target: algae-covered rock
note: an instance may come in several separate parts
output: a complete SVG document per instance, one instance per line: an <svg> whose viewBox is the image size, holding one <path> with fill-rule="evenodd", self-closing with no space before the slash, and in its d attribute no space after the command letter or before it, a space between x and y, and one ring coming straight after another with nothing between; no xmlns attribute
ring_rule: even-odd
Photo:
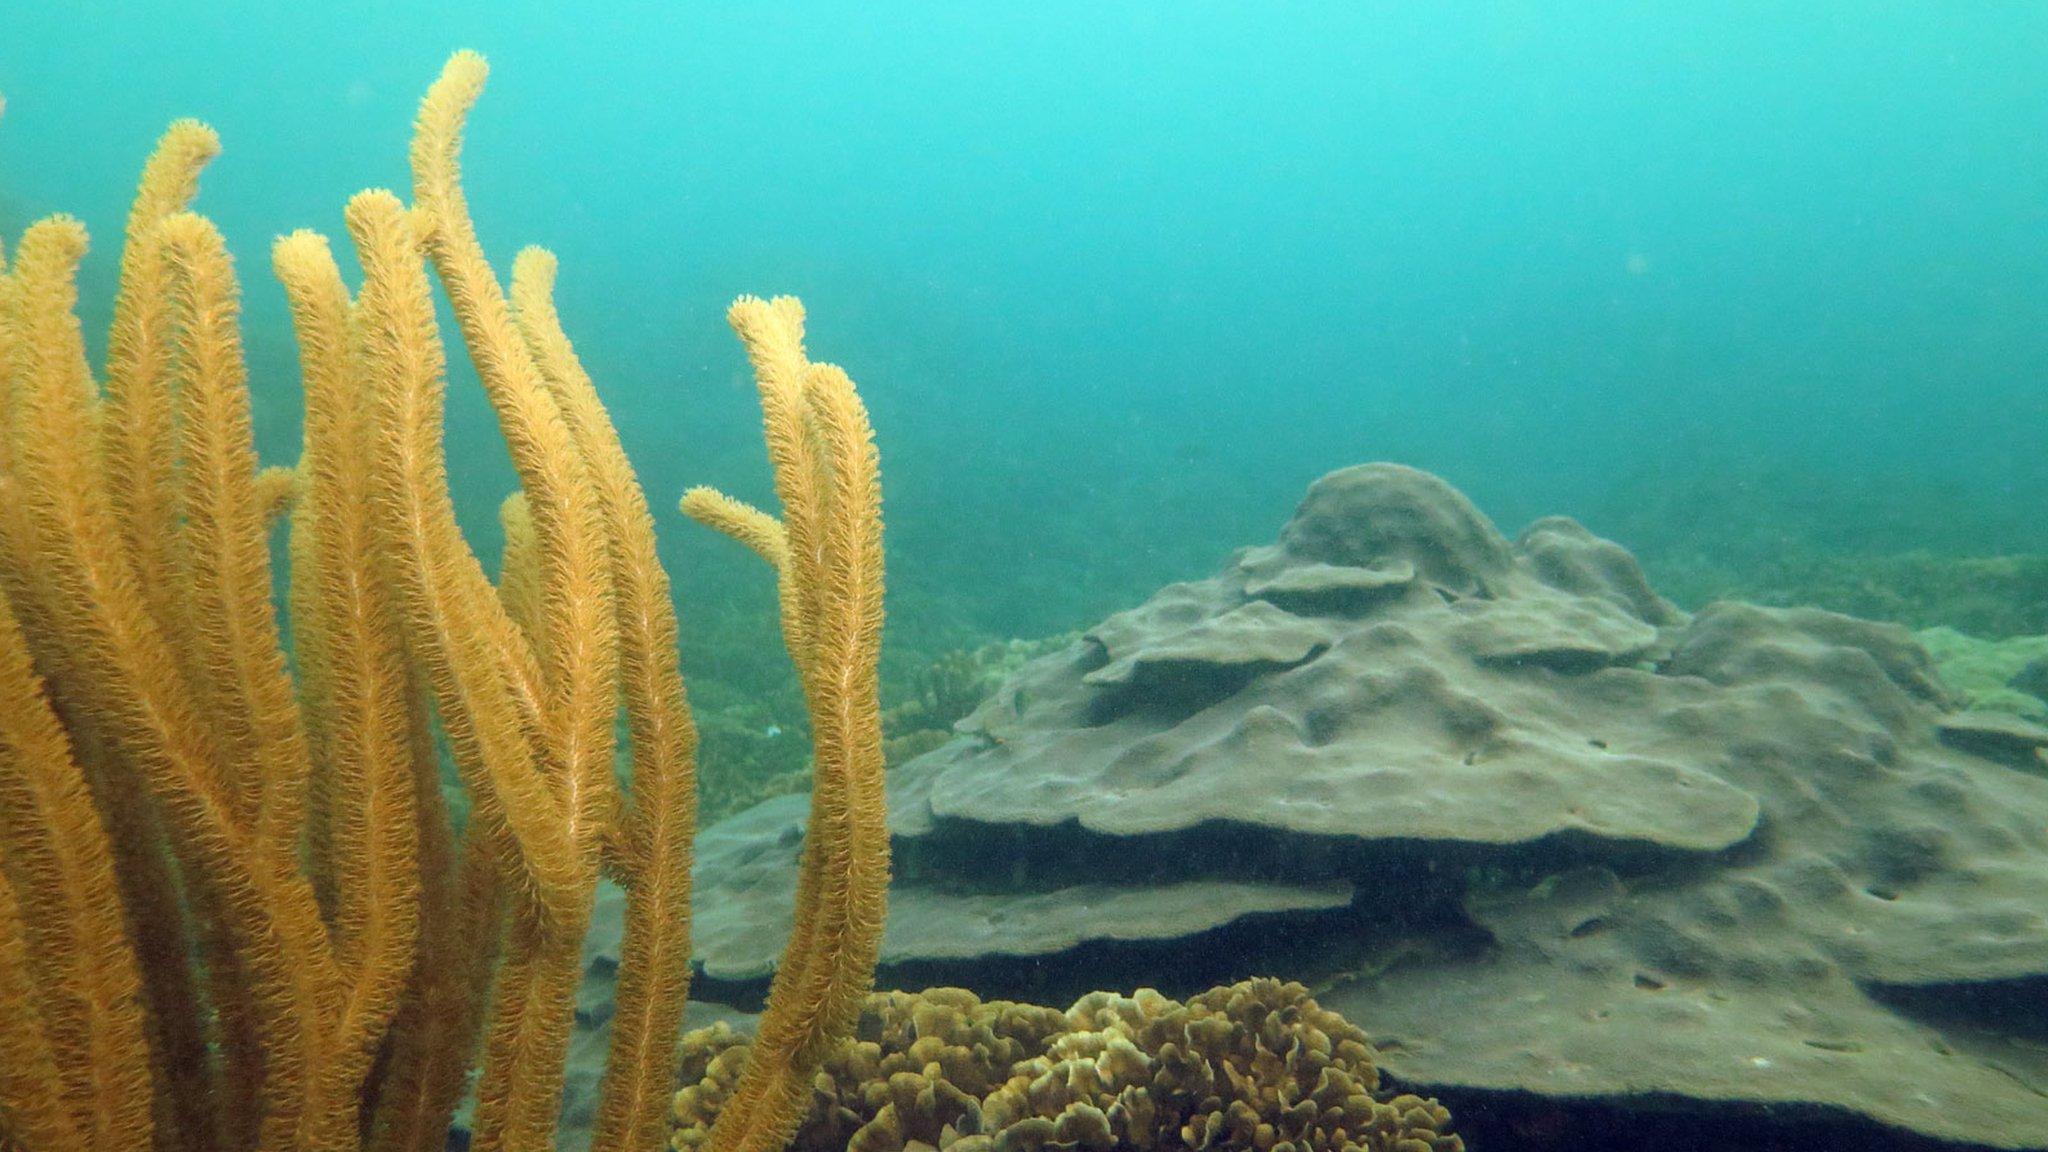
<svg viewBox="0 0 2048 1152"><path fill-rule="evenodd" d="M2033 719L2048 719L2048 678L2039 671L2048 668L2048 636L2026 636L1992 640L1971 636L1946 626L1920 630L1915 636L1934 660L1942 680L1971 710L2005 712Z"/></svg>

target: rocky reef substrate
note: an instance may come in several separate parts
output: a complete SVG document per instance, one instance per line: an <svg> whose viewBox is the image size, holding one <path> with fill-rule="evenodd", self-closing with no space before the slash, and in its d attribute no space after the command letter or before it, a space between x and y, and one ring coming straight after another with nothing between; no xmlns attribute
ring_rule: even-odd
<svg viewBox="0 0 2048 1152"><path fill-rule="evenodd" d="M2020 718L1962 711L1910 632L1822 611L1720 603L1688 616L1657 595L1627 551L1560 517L1538 521L1511 542L1441 479L1379 463L1337 471L1314 484L1275 545L1245 550L1212 579L1171 586L1019 670L957 728L957 738L890 775L897 867L880 984L894 989L957 984L985 996L1061 1004L1096 988L1155 987L1175 996L1260 974L1298 981L1372 1034L1384 1072L1444 1101L1510 1099L1841 1119L1937 1141L2005 1148L2048 1148L2048 731ZM746 1007L760 997L787 932L806 800L774 799L706 830L699 844L698 996Z"/></svg>

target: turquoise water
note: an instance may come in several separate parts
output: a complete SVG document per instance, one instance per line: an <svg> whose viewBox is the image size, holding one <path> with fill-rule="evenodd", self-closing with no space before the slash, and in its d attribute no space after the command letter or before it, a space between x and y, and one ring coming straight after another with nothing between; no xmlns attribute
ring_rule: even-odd
<svg viewBox="0 0 2048 1152"><path fill-rule="evenodd" d="M1918 1149L2039 1140L2048 1081L2048 732L2048 601L2048 6L2038 2L1813 3L337 3L0 1L0 237L54 210L80 214L96 236L80 310L100 356L123 216L144 156L172 118L205 118L226 141L200 199L241 260L260 450L270 464L298 455L299 365L267 245L296 227L340 235L342 204L363 186L405 187L412 112L452 50L480 49L494 65L464 156L471 208L498 269L531 242L561 255L560 309L645 481L680 601L707 825L808 779L807 714L782 649L772 580L749 555L674 513L674 497L699 482L770 503L754 385L723 312L738 293L802 295L815 356L846 365L874 413L887 487L890 620L882 690L897 817L895 910L925 917L925 948L885 954L882 983L957 983L1060 1003L1084 989L1298 975L1452 1104L1474 1147ZM796 888L796 797L706 828L699 926L773 924ZM498 502L515 484L496 425L456 349L448 450L466 529L487 564L499 553ZM1672 612L1600 543L1553 525L1489 587L1500 545L1452 487L1507 530L1562 512L1634 551ZM1238 546L1268 544L1316 477L1373 459L1426 469L1350 469L1308 511L1343 548L1271 549L1203 584ZM588 1141L591 1035L618 964L595 956L581 1016L563 1149ZM756 1005L769 970L727 936L696 986L702 1003ZM1720 595L1956 630L1905 634L1829 615L1701 605ZM1147 601L1091 646L1056 638Z"/></svg>
<svg viewBox="0 0 2048 1152"><path fill-rule="evenodd" d="M17 3L0 8L0 231L57 208L81 214L97 236L86 319L101 328L122 211L143 155L169 118L198 115L226 138L201 200L241 256L265 455L284 462L295 453L296 375L280 293L265 271L268 238L298 226L337 232L344 197L366 184L402 185L411 110L450 49L476 47L495 65L465 156L475 213L494 258L543 242L562 255L561 307L659 507L696 481L766 496L753 396L721 309L737 292L799 293L810 305L815 353L848 365L876 413L889 486L895 624L911 649L1079 626L1272 533L1310 478L1349 462L1389 457L1445 474L1511 530L1536 514L1573 513L1659 562L1787 548L1984 553L2048 549L2048 84L2048 9L2026 4L1035 5L352 5ZM725 545L671 517L662 526L701 662L730 603L754 621L769 609L763 582ZM472 394L456 411L455 453L479 551L496 550L491 508L512 482L487 415Z"/></svg>

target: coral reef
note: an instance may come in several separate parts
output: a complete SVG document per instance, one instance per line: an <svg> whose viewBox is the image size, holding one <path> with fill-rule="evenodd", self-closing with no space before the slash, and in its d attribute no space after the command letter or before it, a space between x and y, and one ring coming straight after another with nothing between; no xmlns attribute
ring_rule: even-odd
<svg viewBox="0 0 2048 1152"><path fill-rule="evenodd" d="M1389 464L1336 471L1313 485L1275 545L1246 549L1211 579L1172 586L1020 670L959 726L960 737L890 774L898 869L880 976L886 985L960 984L988 997L1062 999L1108 983L1185 992L1266 972L1304 981L1324 1005L1372 1026L1390 1072L1435 1094L1482 1091L1697 1108L1780 1105L1852 1115L1938 1139L2012 1148L2048 1146L2048 1017L2037 990L2048 976L2048 732L2009 713L1964 712L1911 632L1823 611L1717 603L1690 617L1656 594L1626 551L1563 518L1539 520L1511 542L1440 479ZM722 822L700 838L700 990L741 1005L757 994L788 904L801 810L788 798Z"/></svg>
<svg viewBox="0 0 2048 1152"><path fill-rule="evenodd" d="M1064 1012L1017 1003L984 1001L959 988L870 995L852 1040L828 1058L792 1147L800 1152L898 1152L918 1148L971 1152L1030 1152L1042 1148L1116 1149L1255 1148L1273 1152L1455 1152L1464 1145L1450 1130L1450 1115L1435 1101L1382 1090L1374 1053L1364 1033L1336 1013L1321 1009L1301 985L1256 978L1177 1002L1146 988L1129 997L1097 991ZM673 1145L678 1152L700 1148L750 1042L723 1023L686 1035Z"/></svg>
<svg viewBox="0 0 2048 1152"><path fill-rule="evenodd" d="M787 728L765 709L755 706L738 705L714 710L697 709L705 768L700 772L700 812L704 821L718 820L770 799L807 791L810 771L809 747L802 726L791 720Z"/></svg>
<svg viewBox="0 0 2048 1152"><path fill-rule="evenodd" d="M801 715L784 715L773 701L750 699L707 708L702 692L692 694L700 735L699 813L708 824L778 797L807 791L812 774L806 724ZM1008 675L1028 660L1065 644L1070 638L1046 640L1006 640L945 652L917 671L883 684L883 699L899 701L883 710L884 759L891 768L939 747L954 737L953 727Z"/></svg>
<svg viewBox="0 0 2048 1152"><path fill-rule="evenodd" d="M934 659L913 678L910 697L884 710L885 747L890 765L900 764L938 747L952 738L955 724L967 717L1001 682L1032 659L1064 646L1072 637L1057 637L1048 639L994 641L972 649L955 649Z"/></svg>
<svg viewBox="0 0 2048 1152"><path fill-rule="evenodd" d="M1989 641L1942 626L1918 631L1915 636L1929 652L1944 683L1973 710L2002 711L2037 720L2048 718L2048 679L2040 675L2043 660L2048 660L2048 636L2019 636Z"/></svg>
<svg viewBox="0 0 2048 1152"><path fill-rule="evenodd" d="M195 121L173 125L147 166L130 216L102 391L93 381L74 307L84 228L61 215L30 227L0 282L0 1147L32 1150L442 1149L472 1065L477 1066L470 1146L528 1152L552 1146L599 875L617 882L613 1012L592 1140L608 1150L661 1144L689 975L695 735L676 661L674 612L647 501L553 308L554 257L522 251L507 291L485 260L458 182L461 130L487 74L481 57L458 52L423 100L413 141L414 204L374 190L351 199L344 216L364 276L352 296L323 237L295 232L272 249L298 334L306 407L304 450L294 470L257 468L232 266L217 228L186 209L218 140ZM864 410L844 372L804 356L800 305L742 297L729 316L756 366L782 518L724 501L715 526L738 530L777 564L786 638L813 718L815 783L801 909L764 1028L713 1145L764 1152L785 1142L816 1061L849 1031L874 963L887 873L876 674L882 595L878 459ZM442 436L445 356L425 264L436 271L512 456L521 490L505 503L506 560L495 588L456 526ZM290 667L275 606L267 529L289 516ZM456 759L468 813L459 830L443 801L435 727ZM631 760L624 789L615 759L621 711Z"/></svg>
<svg viewBox="0 0 2048 1152"><path fill-rule="evenodd" d="M1735 598L1768 606L1818 606L1868 619L1900 623L1916 629L1948 627L1979 636L2004 637L2048 633L2048 555L1952 556L1921 551L1873 555L1802 552L1803 538L1795 536L1779 541L1776 551L1730 569L1724 557L1674 557L1657 566L1688 603Z"/></svg>

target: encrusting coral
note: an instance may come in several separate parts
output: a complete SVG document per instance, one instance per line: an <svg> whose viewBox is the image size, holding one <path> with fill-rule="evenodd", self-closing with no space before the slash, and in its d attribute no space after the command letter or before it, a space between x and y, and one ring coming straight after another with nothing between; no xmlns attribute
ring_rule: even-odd
<svg viewBox="0 0 2048 1152"><path fill-rule="evenodd" d="M601 871L628 892L615 1017L594 1146L650 1149L663 1141L687 982L696 737L675 658L676 621L646 499L553 307L554 258L529 248L505 289L484 258L459 183L460 132L487 74L480 56L458 53L422 103L412 148L413 205L384 190L359 193L344 214L363 277L352 296L324 238L304 231L279 239L271 253L298 335L307 415L297 468L260 470L253 450L234 270L217 228L187 209L219 141L196 121L174 124L149 162L129 220L103 387L94 383L74 307L85 229L61 215L31 226L0 276L0 1147L30 1150L440 1149L480 1047L473 1146L535 1151L553 1142L585 926ZM766 1150L787 1139L819 1059L849 1032L876 959L887 871L875 674L882 606L878 462L865 414L845 373L804 358L799 305L744 298L731 316L756 365L783 518L697 494L687 504L768 554L780 571L786 637L813 713L817 781L802 911L757 1058L735 1091L717 1146ZM456 526L441 436L445 358L423 256L438 275L514 460L521 490L507 502L504 576L495 587ZM268 528L288 514L290 659L273 602ZM451 749L471 812L460 835L442 799L436 728ZM630 795L615 777L615 720L623 705L631 755Z"/></svg>
<svg viewBox="0 0 2048 1152"><path fill-rule="evenodd" d="M1445 1110L1433 1100L1382 1091L1368 1038L1345 1018L1319 1007L1300 984L1258 978L1203 993L1181 1004L1146 988L1129 997L1093 992L1065 1011L1001 1001L984 1002L960 988L870 995L854 1036L828 1058L793 1146L800 1152L907 1152L1032 1152L1051 1147L1093 1150L1238 1148L1277 1152L1454 1152L1463 1147ZM674 1149L687 1152L703 1147L713 1116L724 1107L751 1044L722 1023L684 1037L683 1089L676 1094Z"/></svg>

